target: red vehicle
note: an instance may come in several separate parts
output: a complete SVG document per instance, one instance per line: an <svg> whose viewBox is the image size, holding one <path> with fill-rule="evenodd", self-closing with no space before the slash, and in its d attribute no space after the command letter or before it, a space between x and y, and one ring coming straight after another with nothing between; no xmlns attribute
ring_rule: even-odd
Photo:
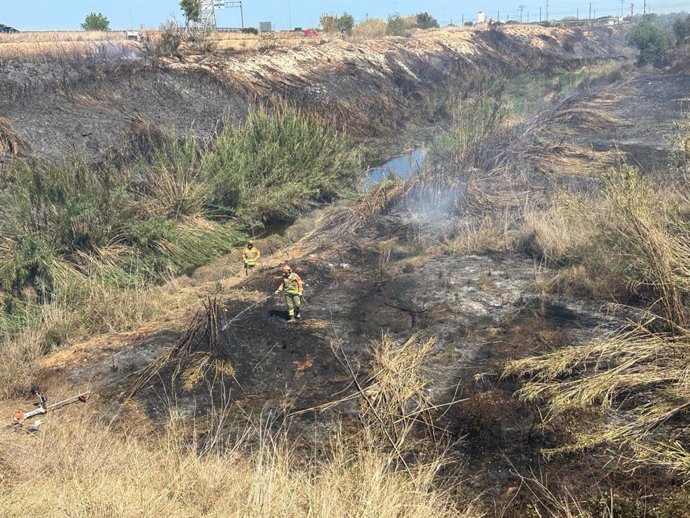
<svg viewBox="0 0 690 518"><path fill-rule="evenodd" d="M316 30L314 29L305 29L303 32L303 36L308 37L314 37L318 36L318 34Z"/></svg>

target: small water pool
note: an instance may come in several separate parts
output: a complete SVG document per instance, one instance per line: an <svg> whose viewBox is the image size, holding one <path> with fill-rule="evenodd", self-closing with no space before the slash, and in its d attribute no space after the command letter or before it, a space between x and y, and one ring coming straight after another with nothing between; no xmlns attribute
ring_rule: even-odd
<svg viewBox="0 0 690 518"><path fill-rule="evenodd" d="M370 169L365 172L365 176L360 189L361 192L365 192L377 185L391 175L395 175L406 180L421 170L427 153L426 149L421 147L416 147L408 153L394 157L384 164L378 167Z"/></svg>

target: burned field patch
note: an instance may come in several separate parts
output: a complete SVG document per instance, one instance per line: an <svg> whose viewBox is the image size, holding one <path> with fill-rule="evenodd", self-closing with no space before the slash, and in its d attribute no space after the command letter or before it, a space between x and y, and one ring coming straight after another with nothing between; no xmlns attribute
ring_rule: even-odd
<svg viewBox="0 0 690 518"><path fill-rule="evenodd" d="M397 248L391 252L385 238L403 232L405 223L398 217L388 217L376 227L383 234L362 239L362 235L340 235L338 245L322 249L290 263L305 283L303 320L296 324L288 323L284 297L271 295L280 282L279 270L260 270L250 275L238 290L248 296L208 300L184 333L179 333L175 344L169 344L145 370L140 372L134 395L155 419L163 418L152 409L160 407L161 394L185 409L184 414L206 415L214 402L224 399L241 406L283 408L300 411L333 401L353 391L351 374L343 365L343 357L356 367L357 375L366 376L372 363L371 344L387 333L397 340L405 340L415 333L437 340L425 373L435 398L451 398L459 379L487 366L487 337L526 303L524 295L532 281L532 261L518 257L435 255L421 254L415 243L399 238ZM560 311L553 318L563 318Z"/></svg>

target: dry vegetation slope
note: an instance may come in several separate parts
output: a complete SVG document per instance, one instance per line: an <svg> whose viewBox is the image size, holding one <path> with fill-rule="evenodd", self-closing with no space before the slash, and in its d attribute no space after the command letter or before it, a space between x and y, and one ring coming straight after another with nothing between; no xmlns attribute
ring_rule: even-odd
<svg viewBox="0 0 690 518"><path fill-rule="evenodd" d="M445 161L426 178L437 197L426 198L424 182L386 185L355 209L324 219L318 233L300 247L265 260L268 267L293 259L320 296L308 300L312 322L291 333L287 347L274 346L287 334L278 315L269 312L277 304L262 297L276 284L269 271L259 272L236 291L220 282L229 265L221 262L187 292L189 300L221 289L230 316L250 308L222 339L231 342L233 366L215 360L213 347L227 346L212 332L187 349L185 361L168 365L178 376L178 386L191 382L211 380L229 376L231 368L250 370L253 375L238 379L249 390L262 387L254 379L272 379L277 387L308 387L308 397L333 396L315 389L310 374L324 366L342 383L350 380L349 373L327 364L338 352L369 362L374 356L373 375L361 374L363 389L346 395L360 426L356 440L344 443L337 436L319 457L303 457L259 425L235 440L225 440L231 404L185 428L176 412L189 412L183 389L170 417L170 425L152 437L139 438L146 418L118 424L126 440L70 409L64 420L52 419L40 439L2 435L0 462L7 476L0 479L0 506L11 516L52 514L68 516L228 516L374 515L378 516L478 516L482 513L463 503L464 491L451 477L452 491L439 491L437 476L446 458L422 447L408 428L439 409L428 409L429 386L416 374L430 353L438 376L447 376L453 385L468 360L477 361L461 381L470 385L479 368L496 368L495 358L519 352L549 350L583 335L577 326L608 321L587 302L578 306L554 291L578 289L572 276L552 277L552 267L566 273L589 268L601 290L588 296L611 297L591 258L602 260L613 283L624 268L610 253L611 244L629 246L628 253L648 253L635 265L640 276L609 285L653 298L661 289L668 319L680 318L682 293L672 286L675 276L686 277L679 254L666 245L676 243L668 234L680 226L674 211L660 211L653 192L630 171L601 177L601 167L592 167L586 197L558 190L570 203L540 199L534 205L522 182L567 186L579 173L558 163L537 163L522 171L527 157L504 162L484 177L487 155L495 166L492 128L481 127L477 139L441 151ZM476 474L477 493L489 487L499 516L511 505L515 479L493 473L495 485L480 485L500 455L535 456L558 435L525 422L539 416L532 408L510 399L505 386L482 379L462 395L472 395L471 404L454 410L458 435L469 434L480 455L468 458L486 472ZM152 349L136 335L108 336L61 353L45 362L51 382L64 375L71 382L89 377L95 384L126 380L130 368L148 362L174 343L185 345L184 325L189 316L172 315L174 323L156 323L164 332L140 334L157 340ZM558 390L551 377L565 376L574 363L589 373L591 354L602 356L626 375L621 390L654 380L666 383L673 397L686 397L682 356L664 356L673 379L647 377L665 342L643 338L616 354L620 341L580 349L567 359L560 354L513 364L511 373L534 373L534 383L522 392L526 400L537 398L542 380L549 394ZM403 39L396 55L414 55L410 61L396 58L380 62L385 76L408 78L394 93L406 103L412 98L404 85L424 86L423 74L408 65L431 59L443 45L432 34L403 49ZM293 99L311 73L321 77L326 96L335 86L305 64L294 64L291 75L256 76L258 66L249 59L235 82L245 99L261 94L254 85L276 80L286 96ZM521 34L506 36L480 35L477 43L446 55L469 55L472 48L496 66L512 66L533 55L525 52L509 61L496 50ZM518 494L524 510L537 501L541 515L568 516L568 492L555 495L529 481L537 496L530 501L527 488ZM525 40L523 51L570 56L547 28ZM412 328L439 338L433 342L416 337L400 345L385 339L366 351L366 339L378 337L382 326L391 327L396 337L408 337ZM577 403L603 398L606 407L619 393L601 392L600 375L591 386L571 385ZM164 379L150 379L148 398L138 402L167 409L163 390L172 386ZM207 67L215 78L228 72L211 57L196 62L169 65L191 71ZM338 43L329 48L342 54L340 73L348 60L360 63L367 58L350 43ZM608 429L606 439L642 429L669 414L639 418L630 429ZM540 268L523 255L528 236L533 256L547 260L549 267ZM476 130L459 110L456 122L465 136ZM555 397L550 406L556 416L573 402ZM277 49L255 59L278 60L292 53ZM104 362L114 351L137 365ZM551 246L558 231L571 238L564 247ZM242 440L255 437L253 456L246 456ZM142 356L128 356L123 349L141 347ZM496 185L505 186L509 196L496 196ZM663 260L660 268L647 268L656 256ZM598 159L594 154L578 157L583 164ZM464 33L448 46L462 47ZM37 483L44 489L38 496L29 492ZM663 214L665 220L654 223L651 214ZM630 360L638 351L646 354L640 361ZM88 360L77 366L70 355ZM458 189L458 174L468 188ZM645 371L624 372L630 365ZM634 203L640 195L651 203ZM41 469L28 469L25 459ZM278 246L260 242L267 250ZM343 345L337 335L350 338Z"/></svg>
<svg viewBox="0 0 690 518"><path fill-rule="evenodd" d="M181 60L100 61L95 58L14 58L0 53L0 110L16 137L28 143L36 154L56 157L71 150L97 157L110 147L119 145L126 136L136 116L167 130L186 131L207 138L220 119L241 120L250 104L287 100L302 108L319 112L362 136L391 133L423 111L425 98L433 105L434 92L470 88L473 80L498 69L538 68L597 59L613 58L630 53L610 29L595 28L590 31L533 27L506 27L500 31L436 30L417 34L410 38L390 38L368 42L329 41L322 44L291 48L275 47L256 52L187 56Z"/></svg>

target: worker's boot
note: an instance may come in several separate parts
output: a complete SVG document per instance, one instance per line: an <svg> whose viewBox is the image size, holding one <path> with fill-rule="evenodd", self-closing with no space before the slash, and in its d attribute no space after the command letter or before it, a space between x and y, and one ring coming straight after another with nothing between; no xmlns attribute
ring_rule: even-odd
<svg viewBox="0 0 690 518"><path fill-rule="evenodd" d="M295 319L297 320L301 319L301 315L299 310L296 310L295 315Z"/></svg>

